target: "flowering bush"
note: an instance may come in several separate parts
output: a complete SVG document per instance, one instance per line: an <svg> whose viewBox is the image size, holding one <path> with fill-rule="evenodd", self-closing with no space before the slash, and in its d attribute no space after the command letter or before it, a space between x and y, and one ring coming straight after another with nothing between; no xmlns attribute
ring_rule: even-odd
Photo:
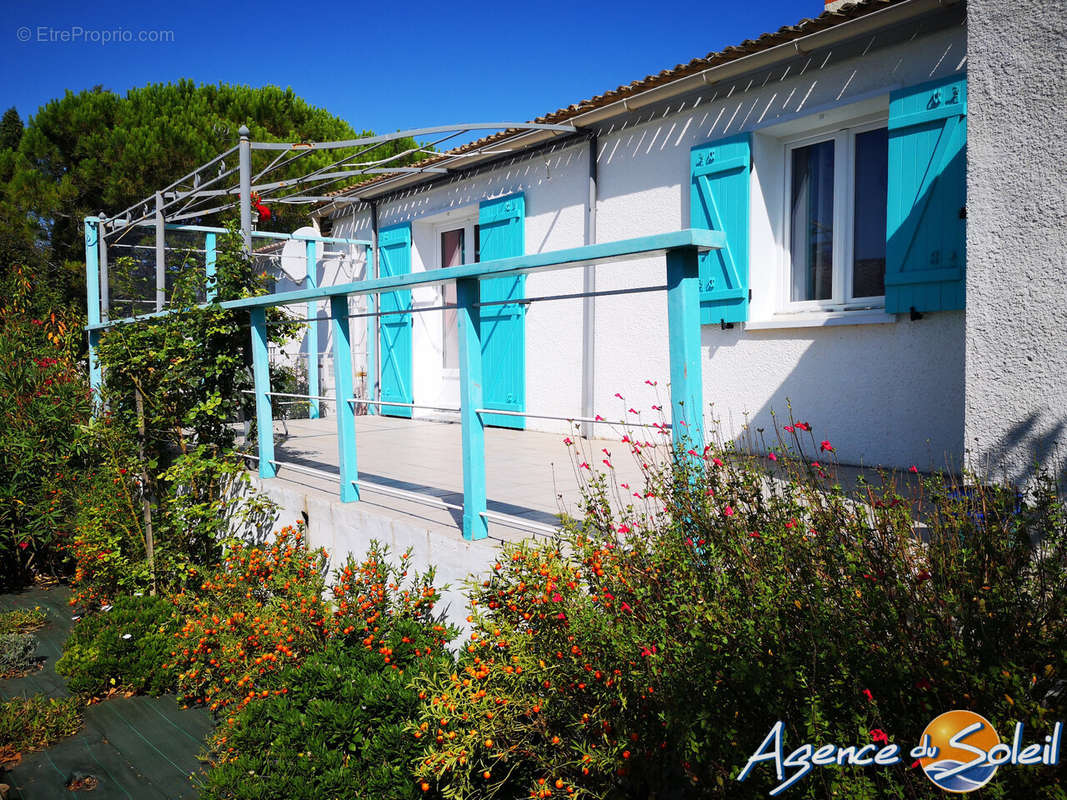
<svg viewBox="0 0 1067 800"><path fill-rule="evenodd" d="M266 786L272 795L315 800L325 797L370 797L387 800L427 796L413 778L412 766L421 746L405 729L419 702L413 678L451 671L453 661L443 644L454 634L431 613L438 596L432 572L408 577L408 553L394 563L385 549L374 543L359 564L350 560L336 574L332 591L337 603L327 646L296 666L287 665L269 679L287 692L274 693L236 713L216 741L215 764L200 795L204 798L257 798Z"/></svg>
<svg viewBox="0 0 1067 800"><path fill-rule="evenodd" d="M778 720L785 721L787 752L803 742L861 744L891 738L910 748L931 719L949 708L974 709L1006 733L1017 720L1042 735L1067 714L1067 516L1053 486L1044 482L1022 497L1009 488L965 488L939 476L919 484L914 497L904 498L891 478L847 492L836 483L831 440L815 441L807 422L791 424L766 459L727 448L682 449L657 460L654 446L628 442L646 468L646 485L625 488L610 476L589 471L581 518L567 522L559 542L505 546L490 579L471 588L472 630L455 673L421 679L424 700L411 735L428 744L417 777L448 798L529 797L649 798L671 788L672 796L764 797L777 782L769 765L738 784L738 773ZM930 785L916 764L888 769L819 769L791 791L796 797L916 797ZM1008 770L985 790L993 797L1063 797L1051 767Z"/></svg>
<svg viewBox="0 0 1067 800"><path fill-rule="evenodd" d="M176 679L175 671L166 667L172 637L176 627L174 606L170 601L157 597L119 597L108 610L95 613L78 621L64 646L63 654L56 664L57 673L66 676L71 692L100 696L121 690L140 692L154 695L174 691Z"/></svg>
<svg viewBox="0 0 1067 800"><path fill-rule="evenodd" d="M11 588L39 574L58 574L65 570L63 543L72 532L73 498L79 471L86 464L86 443L82 431L89 414L89 391L78 364L81 323L74 315L50 311L50 297L33 286L27 273L16 266L0 287L0 400L0 564L0 588Z"/></svg>
<svg viewBox="0 0 1067 800"><path fill-rule="evenodd" d="M273 676L288 663L297 663L313 652L321 650L333 624L332 610L324 598L328 557L324 550L309 551L304 547L302 526L280 529L272 543L254 547L240 543L233 545L220 565L206 574L194 590L181 590L174 598L182 623L173 640L170 665L179 670L178 687L187 702L207 704L211 710L229 714L271 693L285 695L289 688L278 685Z"/></svg>

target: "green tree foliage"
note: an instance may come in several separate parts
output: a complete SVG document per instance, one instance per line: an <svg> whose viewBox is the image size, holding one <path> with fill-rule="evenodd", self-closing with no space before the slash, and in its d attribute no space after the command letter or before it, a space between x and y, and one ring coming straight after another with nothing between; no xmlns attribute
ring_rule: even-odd
<svg viewBox="0 0 1067 800"><path fill-rule="evenodd" d="M4 114L0 122L0 150L12 150L17 149L24 131L24 126L16 108L11 107Z"/></svg>
<svg viewBox="0 0 1067 800"><path fill-rule="evenodd" d="M248 125L253 141L320 141L350 139L358 136L349 124L322 109L310 106L290 89L221 85L199 85L188 79L174 84L152 84L120 95L100 87L51 101L29 120L11 165L0 205L0 237L15 236L22 247L42 243L51 263L64 268L66 281L80 287L79 277L83 262L82 217L102 212L117 213L166 186L237 143L239 126ZM338 151L310 152L290 168L271 172L272 179L284 179L321 167L345 153ZM411 140L395 142L364 157L375 158L411 147ZM271 224L291 229L300 225L299 211L293 211L291 220L276 214ZM271 155L255 153L253 171L266 167ZM218 217L195 221L217 225ZM236 154L226 162L228 168L236 166ZM72 300L80 301L80 293L71 290Z"/></svg>

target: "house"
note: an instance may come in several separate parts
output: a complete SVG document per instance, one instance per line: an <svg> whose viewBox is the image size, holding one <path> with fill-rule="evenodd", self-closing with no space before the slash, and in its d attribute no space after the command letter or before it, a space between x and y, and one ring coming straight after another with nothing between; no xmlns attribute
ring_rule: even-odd
<svg viewBox="0 0 1067 800"><path fill-rule="evenodd" d="M834 443L842 463L935 469L983 464L1017 479L1027 476L1037 458L1053 458L1066 437L1062 311L1065 298L1063 157L1064 36L1051 2L1014 5L981 0L865 0L827 3L822 14L537 118L576 126L576 135L548 140L528 131L504 132L464 148L495 146L451 170L386 176L352 189L315 212L314 224L336 236L374 240L379 262L359 265L363 277L389 275L695 227L725 231L728 247L701 257L703 394L726 439L762 429L766 437L792 413ZM482 292L494 300L485 350L486 407L556 418L652 407L668 374L664 292L611 294L663 282L657 267L640 260L606 272L595 267L488 281ZM451 408L459 405L453 287L446 285L384 295L381 311L417 311L374 318L364 334L374 356L362 366L381 401ZM564 421L500 415L489 424L563 432ZM441 416L443 412L382 405L381 414Z"/></svg>

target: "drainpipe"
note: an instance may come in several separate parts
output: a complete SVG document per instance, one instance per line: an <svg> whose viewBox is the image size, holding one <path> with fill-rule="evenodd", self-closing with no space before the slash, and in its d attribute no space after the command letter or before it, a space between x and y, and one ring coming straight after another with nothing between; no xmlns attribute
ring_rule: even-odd
<svg viewBox="0 0 1067 800"><path fill-rule="evenodd" d="M374 401L379 400L380 373L380 358L378 357L379 327L380 318L374 314L378 309L379 295L369 294L368 299L368 309L371 313L369 319L368 344L367 349L369 362L367 366L368 399ZM372 278L377 279L379 275L379 257L378 238L379 226L377 201L369 201L371 221L372 262L367 266L372 269ZM367 414L376 414L381 409L377 406L368 403ZM353 221L355 221L356 212L353 208Z"/></svg>
<svg viewBox="0 0 1067 800"><path fill-rule="evenodd" d="M594 264L587 264L583 269L583 347L582 370L582 415L588 419L594 417L595 375L595 304L596 276ZM588 141L588 188L585 241L588 246L597 242L596 228L597 209L598 149L597 133L590 133ZM593 423L584 422L582 426L582 435L590 439L593 434Z"/></svg>

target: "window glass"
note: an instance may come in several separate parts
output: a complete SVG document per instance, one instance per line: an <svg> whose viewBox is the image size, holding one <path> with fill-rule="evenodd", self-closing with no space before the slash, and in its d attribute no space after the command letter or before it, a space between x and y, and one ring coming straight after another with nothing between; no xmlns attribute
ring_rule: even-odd
<svg viewBox="0 0 1067 800"><path fill-rule="evenodd" d="M443 313L442 348L442 366L446 369L459 369L458 351L457 312L455 308L447 308ZM441 267L461 266L464 262L464 228L442 232L440 247L442 258ZM443 304L447 306L456 306L457 298L455 281L442 285Z"/></svg>
<svg viewBox="0 0 1067 800"><path fill-rule="evenodd" d="M886 218L888 162L888 132L886 127L857 134L855 138L855 187L853 247L853 283L852 296L857 297L874 297L884 295L885 258L886 254Z"/></svg>
<svg viewBox="0 0 1067 800"><path fill-rule="evenodd" d="M834 195L834 144L832 140L796 148L792 152L792 182L790 198L790 252L792 268L791 300L796 301L823 300L832 298L833 284Z"/></svg>

